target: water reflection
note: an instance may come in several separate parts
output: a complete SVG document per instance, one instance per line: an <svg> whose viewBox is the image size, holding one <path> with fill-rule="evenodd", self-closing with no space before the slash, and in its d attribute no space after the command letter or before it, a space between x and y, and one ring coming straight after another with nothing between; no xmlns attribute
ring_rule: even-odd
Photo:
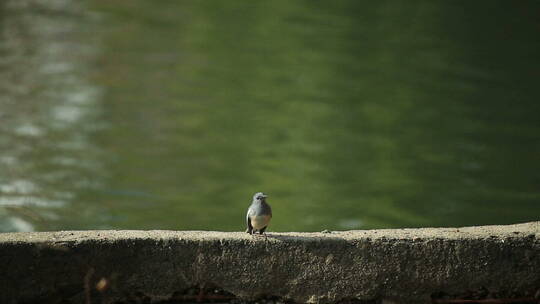
<svg viewBox="0 0 540 304"><path fill-rule="evenodd" d="M23 1L10 1L2 3L1 18L1 38L0 89L2 93L0 97L0 164L2 171L0 178L0 231L19 230L23 231L63 229L68 223L76 223L81 220L72 216L79 214L80 193L100 184L103 171L99 158L102 152L90 139L91 134L100 128L99 103L100 89L88 81L88 63L96 54L94 47L86 40L83 25L88 22L82 12L82 7L68 1L51 1L41 7L34 3Z"/></svg>
<svg viewBox="0 0 540 304"><path fill-rule="evenodd" d="M67 34L41 34L24 42L34 66L8 64L0 73L21 73L30 79L10 84L8 89L27 92L5 94L2 109L14 122L0 126L3 147L12 146L10 151L2 149L0 156L14 173L2 179L3 202L14 204L22 197L49 203L47 207L31 205L48 211L43 226L29 216L4 213L10 218L23 219L40 229L78 229L97 228L242 230L244 212L254 191L267 191L274 210L273 231L415 226L440 226L509 223L539 219L540 126L537 84L540 53L537 18L538 2L466 1L441 2L425 1L334 2L316 1L162 1L159 5L145 1L116 2L88 1L86 11L74 4L76 14L97 14L101 18L91 26L92 36L71 17L45 18L48 27L32 23L20 27L30 32L43 28L69 29ZM19 47L8 39L7 58L24 61L15 55ZM16 31L9 24L25 18L4 18L4 33ZM51 49L58 50L44 60L36 55ZM18 102L29 99L28 109ZM88 66L96 66L91 78ZM21 16L32 13L20 8ZM51 41L45 48L39 41Z"/></svg>

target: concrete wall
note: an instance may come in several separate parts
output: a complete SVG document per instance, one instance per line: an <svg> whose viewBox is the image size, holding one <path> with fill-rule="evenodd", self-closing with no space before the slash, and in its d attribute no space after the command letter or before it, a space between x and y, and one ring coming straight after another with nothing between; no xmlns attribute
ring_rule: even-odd
<svg viewBox="0 0 540 304"><path fill-rule="evenodd" d="M376 230L321 233L269 233L268 238L252 236L239 232L169 231L74 231L0 234L0 303L59 303L63 300L92 303L111 303L118 300L122 301L157 302L170 299L189 300L212 300L226 301L233 297L244 300L267 298L269 302L284 301L311 302L363 301L377 303L430 303L433 295L441 301L468 293L482 297L533 297L540 287L540 221L518 225L457 228Z"/></svg>

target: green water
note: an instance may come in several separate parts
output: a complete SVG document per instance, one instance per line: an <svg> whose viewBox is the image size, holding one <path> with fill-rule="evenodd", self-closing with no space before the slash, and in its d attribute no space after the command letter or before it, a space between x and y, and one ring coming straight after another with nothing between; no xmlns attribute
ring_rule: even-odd
<svg viewBox="0 0 540 304"><path fill-rule="evenodd" d="M244 229L244 215L254 192L266 191L275 214L269 231L310 231L401 227L446 226L514 223L540 219L540 1L263 1L88 1L84 3L54 0L46 8L0 3L0 92L0 231L80 229L190 229L238 231Z"/></svg>

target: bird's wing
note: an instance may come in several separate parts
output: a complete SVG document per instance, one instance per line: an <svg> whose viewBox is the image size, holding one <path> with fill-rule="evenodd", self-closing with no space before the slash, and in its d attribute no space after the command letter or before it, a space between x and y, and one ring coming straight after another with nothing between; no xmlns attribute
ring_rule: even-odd
<svg viewBox="0 0 540 304"><path fill-rule="evenodd" d="M253 226L252 226L250 218L248 216L247 221L248 232L253 230Z"/></svg>
<svg viewBox="0 0 540 304"><path fill-rule="evenodd" d="M251 224L250 214L251 208L249 208L246 215L246 222L248 229L248 230L252 230L253 228Z"/></svg>
<svg viewBox="0 0 540 304"><path fill-rule="evenodd" d="M272 216L272 210L270 205L268 204L264 204L264 212L270 216L271 218Z"/></svg>

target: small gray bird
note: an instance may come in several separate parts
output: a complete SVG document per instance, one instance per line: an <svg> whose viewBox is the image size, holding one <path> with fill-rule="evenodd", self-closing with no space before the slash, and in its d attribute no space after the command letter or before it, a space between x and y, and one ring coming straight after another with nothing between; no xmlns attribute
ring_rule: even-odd
<svg viewBox="0 0 540 304"><path fill-rule="evenodd" d="M266 201L267 195L261 192L257 192L253 197L252 203L248 209L246 217L247 224L247 228L246 232L253 235L257 230L261 234L263 234L269 223L272 217L272 211L270 205Z"/></svg>

